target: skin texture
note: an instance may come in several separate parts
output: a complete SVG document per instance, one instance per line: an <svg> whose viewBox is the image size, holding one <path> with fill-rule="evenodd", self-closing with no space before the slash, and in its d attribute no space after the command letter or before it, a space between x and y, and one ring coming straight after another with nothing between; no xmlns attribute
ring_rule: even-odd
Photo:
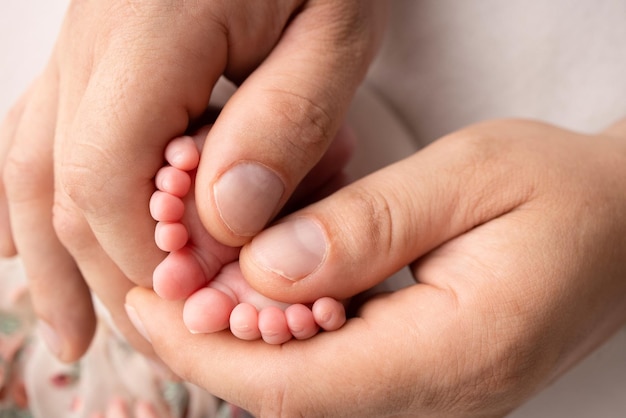
<svg viewBox="0 0 626 418"><path fill-rule="evenodd" d="M213 239L199 222L195 202L195 196L190 191L194 180L204 136L201 131L192 137L186 136L172 140L164 152L169 164L160 170L155 181L158 190L153 194L150 205L151 213L155 220L159 221L155 230L155 240L159 248L170 253L157 267L153 276L153 288L158 295L167 300L186 299L183 315L185 323L191 332L214 332L230 329L232 333L242 339L251 340L262 338L266 343L281 344L292 338L305 339L314 336L320 328L329 331L338 329L345 321L345 310L341 302L328 298L307 301L307 305L301 304L288 305L268 298L253 290L242 275L237 261L239 254L238 248L224 246Z"/></svg>
<svg viewBox="0 0 626 418"><path fill-rule="evenodd" d="M317 218L328 238L329 248L324 263L314 273L295 282L270 273L254 259L256 241L271 245L270 239L284 239L269 228L243 248L240 262L243 270L258 272L259 281L251 281L263 293L292 301L332 289L336 298L350 295L372 286L398 267L409 263L417 284L365 302L358 313L340 330L276 347L238 341L226 333L199 336L189 335L181 322L181 303L162 301L147 289L133 289L127 299L158 354L177 374L260 416L387 416L414 414L423 417L480 417L503 416L602 343L626 321L626 160L626 123L618 124L599 135L583 135L533 121L506 120L481 123L447 136L405 160L393 164L284 219L285 223L300 217Z"/></svg>
<svg viewBox="0 0 626 418"><path fill-rule="evenodd" d="M62 361L76 360L87 348L96 325L87 289L91 288L109 309L120 330L142 351L151 351L129 322L122 305L126 292L136 284L150 287L154 268L166 256L153 241L154 224L147 209L156 173L162 165L165 146L172 138L182 135L204 112L215 84L222 74L240 87L225 106L208 137L198 171L196 190L200 219L211 234L224 244L238 246L246 242L278 212L307 173L320 161L338 130L350 100L376 50L385 17L385 1L304 0L255 2L224 0L196 2L182 1L72 1L48 66L1 125L0 166L4 182L0 192L0 248L4 257L20 253L29 277L35 309L49 331L44 335L51 349ZM240 161L256 162L274 171L279 184L275 202L266 202L265 218L254 224L259 208L251 207L228 222L251 226L239 234L224 223L214 195L215 185L221 176ZM233 187L221 196L232 199L244 193Z"/></svg>
<svg viewBox="0 0 626 418"><path fill-rule="evenodd" d="M190 335L182 323L182 303L163 301L148 289L134 288L126 299L156 351L178 374L261 416L373 416L414 413L423 416L495 416L504 414L593 349L625 321L625 131L623 124L596 136L578 134L535 122L495 121L454 133L424 150L290 217L316 219L329 245L323 261L313 273L286 280L258 259L260 245L271 246L278 229L267 229L243 249L241 263L257 290L292 302L324 292L340 298L366 289L400 266L410 263L418 284L365 303L357 316L339 331L276 347L240 341L228 333ZM16 248L26 263L38 312L60 334L53 348L62 359L73 359L85 349L93 326L84 278L109 306L122 329L132 329L118 303L134 282L147 284L150 269L163 258L153 244L147 204L165 144L202 112L212 84L223 71L242 86L229 103L208 142L216 154L207 151L199 169L198 196L207 196L203 220L224 243L245 243L251 236L237 236L223 223L212 196L214 180L236 161L258 159L281 175L287 196L326 145L338 123L333 116L341 114L369 59L375 26L360 9L355 2L311 2L284 12L251 10L250 3L212 2L211 19L200 19L203 3L181 14L178 3L124 2L76 2L72 5L51 64L3 124L1 147L6 200L0 199L5 224L2 245L8 255ZM284 74L285 62L301 62L313 77ZM235 53L238 45L255 46L253 56ZM266 36L255 36L255 16L259 16ZM228 7L251 12L239 20ZM267 146L294 142L294 137L303 140L292 147ZM206 25L209 29L187 24L186 18ZM318 41L303 50L307 36ZM235 49L226 57L225 44ZM278 80L290 81L276 89ZM231 42L241 33L242 43ZM266 93L271 101L257 100Z"/></svg>

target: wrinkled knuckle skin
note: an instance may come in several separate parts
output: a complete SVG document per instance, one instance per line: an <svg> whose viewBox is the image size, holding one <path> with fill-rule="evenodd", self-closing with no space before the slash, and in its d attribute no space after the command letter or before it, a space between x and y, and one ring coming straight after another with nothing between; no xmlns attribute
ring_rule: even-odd
<svg viewBox="0 0 626 418"><path fill-rule="evenodd" d="M59 181L60 191L66 195L77 207L83 210L87 210L91 207L100 205L97 200L103 182L108 177L99 175L95 169L70 163L65 163L59 171Z"/></svg>
<svg viewBox="0 0 626 418"><path fill-rule="evenodd" d="M489 130L475 129L469 129L453 133L444 138L444 140L452 143L450 149L454 150L454 156L461 167L468 169L474 170L482 166L488 161L493 159L499 155L500 141L498 137L490 135Z"/></svg>
<svg viewBox="0 0 626 418"><path fill-rule="evenodd" d="M305 164L309 164L311 156L319 157L327 147L334 134L334 121L330 114L325 108L314 103L312 99L287 90L274 90L272 96L271 111L274 116L278 115L281 120L281 130L278 140L278 145L287 143L292 151L292 157Z"/></svg>
<svg viewBox="0 0 626 418"><path fill-rule="evenodd" d="M34 199L40 198L42 194L49 192L52 187L52 181L51 170L46 170L46 164L41 162L34 156L20 149L13 148L9 153L5 162L2 174L2 179L8 200L15 202L22 202Z"/></svg>
<svg viewBox="0 0 626 418"><path fill-rule="evenodd" d="M76 210L72 209L72 205L70 201L56 198L52 210L52 219L53 227L57 236L63 245L73 254L82 249L86 248L87 244L86 240L90 232L87 224L82 216L76 213Z"/></svg>
<svg viewBox="0 0 626 418"><path fill-rule="evenodd" d="M305 129L303 139L309 144L316 146L325 146L331 136L331 128L333 125L333 119L329 112L322 106L316 104L310 99L302 97L300 100L301 106L298 107L298 120L301 121Z"/></svg>
<svg viewBox="0 0 626 418"><path fill-rule="evenodd" d="M393 226L391 204L383 194L375 191L362 188L355 188L352 195L353 201L358 211L362 215L362 219L367 219L365 234L368 238L368 242L376 242L378 247L385 254L390 254L393 250Z"/></svg>

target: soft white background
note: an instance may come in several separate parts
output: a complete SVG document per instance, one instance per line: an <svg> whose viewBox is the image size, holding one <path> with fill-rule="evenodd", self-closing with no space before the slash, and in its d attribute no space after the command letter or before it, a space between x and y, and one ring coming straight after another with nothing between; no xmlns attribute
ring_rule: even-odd
<svg viewBox="0 0 626 418"><path fill-rule="evenodd" d="M519 410L511 415L512 418L534 418L541 417L572 418L587 418L591 417L612 418L626 417L626 329L622 329L614 338L565 376ZM11 105L45 65L54 42L67 2L63 0L1 0L0 5L0 115L4 115ZM351 118L367 122L371 125L371 129L359 129L369 133L391 129L395 132L402 129L392 127L387 129L372 121L371 115L362 114L374 109L380 114L381 110L374 105L363 103L357 104L351 113Z"/></svg>

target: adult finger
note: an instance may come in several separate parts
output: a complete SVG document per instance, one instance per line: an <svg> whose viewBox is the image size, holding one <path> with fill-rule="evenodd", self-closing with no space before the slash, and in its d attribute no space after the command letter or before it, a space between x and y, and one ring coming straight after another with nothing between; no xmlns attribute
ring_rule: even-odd
<svg viewBox="0 0 626 418"><path fill-rule="evenodd" d="M359 416L368 417L413 415L438 417L467 416L469 411L479 411L479 415L502 416L529 395L529 389L549 372L527 373L525 380L514 378L528 365L510 361L513 338L489 346L490 350L484 350L485 335L503 335L494 331L494 312L480 309L484 299L478 290L464 298L461 307L453 290L423 284L418 284L366 302L356 317L351 319L339 330L322 334L305 341L291 341L280 346L271 346L264 343L238 340L227 331L216 334L190 334L181 321L181 304L161 300L149 290L136 288L129 293L127 301L136 314L135 321L152 343L159 357L180 377L202 387L212 394L251 411L256 416Z"/></svg>
<svg viewBox="0 0 626 418"><path fill-rule="evenodd" d="M135 320L152 343L159 357L181 377L202 387L212 394L240 406L258 416L382 416L400 412L408 408L413 399L406 389L428 385L432 376L410 372L406 365L411 363L411 370L428 370L427 363L438 364L446 355L439 350L435 353L417 349L407 338L401 341L396 335L416 335L430 328L429 333L453 317L455 311L450 302L449 294L424 286L408 292L379 299L362 317L350 321L340 330L319 335L307 341L294 341L278 346L271 346L260 341L254 342L237 340L229 331L213 334L190 334L181 321L182 304L164 301L149 290L136 288L129 293L126 301L136 313ZM422 314L415 315L405 304L416 298L424 302L421 306ZM381 352L391 361L379 362ZM427 311L430 319L420 325Z"/></svg>
<svg viewBox="0 0 626 418"><path fill-rule="evenodd" d="M53 56L52 61L59 68L58 83L59 94L54 146L54 185L53 228L60 241L78 265L84 282L103 304L118 329L136 349L146 354L152 354L151 348L130 324L123 308L125 293L134 285L120 269L96 237L92 228L86 218L85 213L67 193L71 188L65 182L68 168L66 158L72 155L75 144L71 141L78 125L86 121L76 116L85 101L85 92L92 81L92 70L84 61L85 57L80 42L68 42L68 38L77 32L73 24L95 23L87 10L80 10L80 6L71 7ZM76 355L82 355L91 342L91 334L84 332L80 341L65 340L61 333L60 337L66 346L70 346ZM67 309L67 305L58 308L56 315L69 321L71 316L77 314L76 309ZM50 281L66 279L61 273L50 269ZM85 19L72 19L72 12L77 12L76 7L86 15ZM84 28L86 38L93 33ZM137 257L137 263L146 263L141 257ZM109 173L111 178L115 178L115 173ZM97 132L91 132L91 136L97 136ZM96 148L101 144L90 144ZM103 16L108 16L102 9ZM133 231L126 231L131 236ZM97 44L97 40L89 40ZM159 159L156 153L154 159Z"/></svg>
<svg viewBox="0 0 626 418"><path fill-rule="evenodd" d="M361 81L375 52L385 15L385 2L369 1L363 2L312 1L306 3L290 22L276 46L262 63L242 84L225 106L208 136L198 171L196 191L198 209L205 228L218 240L228 245L238 246L248 241L276 215L309 170L318 163L339 128L356 88Z"/></svg>
<svg viewBox="0 0 626 418"><path fill-rule="evenodd" d="M54 188L53 181L53 166L51 158L53 146L58 95L54 70L50 69L37 82L23 110L4 169L4 181L16 247L20 254L29 280L29 287L34 308L41 321L42 334L51 350L61 359L67 361L75 360L86 350L95 329L95 320L90 293L75 263L58 239L53 227L52 214ZM72 306L71 311L66 308Z"/></svg>
<svg viewBox="0 0 626 418"><path fill-rule="evenodd" d="M64 69L80 68L87 74L84 90L79 92L75 108L68 111L61 106L64 121L58 135L57 170L61 188L83 213L92 232L109 255L132 281L147 286L151 285L151 272L164 256L152 239L154 223L148 212L149 198L154 190L153 177L163 163L163 151L167 142L183 133L206 108L214 85L222 73L241 81L261 61L272 48L289 18L303 1L294 0L277 4L264 2L251 6L246 2L216 1L193 4L141 2L130 5L126 1L86 4L78 2L70 10L69 22L78 24L74 29L69 23L59 60ZM63 238L72 252L77 246L70 235ZM83 32L89 36L85 42L75 41ZM70 89L76 84L70 76L67 83Z"/></svg>
<svg viewBox="0 0 626 418"><path fill-rule="evenodd" d="M322 334L310 340L273 347L236 342L229 334L195 336L186 333L179 318L181 306L157 301L151 292L133 290L126 302L135 307L146 332L160 356L181 375L225 399L245 407L260 416L390 416L409 411L418 416L503 416L553 377L566 370L620 327L626 314L622 301L625 293L623 252L606 253L593 250L605 240L619 239L625 223L618 222L619 230L607 230L590 216L588 225L581 225L587 239L579 240L578 223L586 210L575 204L573 211L552 211L544 203L509 213L445 243L423 258L415 268L418 284L366 303L358 314L339 331ZM616 207L600 209L596 214L610 214ZM580 252L594 255L579 258Z"/></svg>
<svg viewBox="0 0 626 418"><path fill-rule="evenodd" d="M527 198L529 185L511 180L510 173L518 168L509 156L510 150L503 146L498 159L491 158L500 143L467 130L442 139L412 156L349 185L327 198L287 217L261 233L242 249L240 261L244 275L253 287L270 297L288 302L301 302L327 296L343 299L364 291L444 242L490 219L513 209Z"/></svg>
<svg viewBox="0 0 626 418"><path fill-rule="evenodd" d="M81 260L80 268L84 281L105 307L108 315L112 320L117 328L135 349L147 355L153 355L152 347L137 332L130 322L124 309L124 302L126 294L134 285L124 274L98 243L94 235L89 233L88 225L81 212L72 203L70 199L64 199L55 204L54 215L54 224L56 231L63 231L63 234L79 236L81 240L73 242L77 245L72 253L72 259ZM63 341L67 346L71 346L80 356L88 346L92 336L85 332L78 341ZM57 317L64 318L67 322L79 313L74 307L67 309L67 307L59 306L56 313ZM89 318L81 316L81 321L85 321Z"/></svg>
<svg viewBox="0 0 626 418"><path fill-rule="evenodd" d="M59 52L61 64L66 68L64 82L68 98L61 104L58 136L55 161L61 199L69 198L85 217L88 229L80 232L84 224L78 218L72 230L82 235L94 234L102 247L132 281L147 286L151 286L151 272L164 256L153 241L154 223L149 214L148 203L154 188L154 176L163 163L163 151L167 142L183 133L192 119L202 114L207 105L212 87L222 72L226 61L226 37L213 19L199 19L203 24L189 25L191 9L177 12L141 4L134 8L127 7L127 2L118 2L103 11L98 25L108 31L106 36L96 36L92 43L98 46L98 55L92 58L98 65L86 69L77 82L71 65L86 52L66 47ZM58 231L71 252L81 254L80 238ZM182 34L186 34L184 48L180 44ZM87 45L83 48L90 51L93 46ZM73 91L84 80L84 85ZM77 259L80 266L85 260ZM76 15L74 21L82 21Z"/></svg>
<svg viewBox="0 0 626 418"><path fill-rule="evenodd" d="M335 191L349 182L348 176L345 171L346 166L352 156L356 143L356 138L353 131L348 125L344 124L339 131L329 146L328 150L321 159L309 172L302 180L281 212L287 214L316 201L320 200Z"/></svg>
<svg viewBox="0 0 626 418"><path fill-rule="evenodd" d="M3 180L7 156L13 144L16 131L20 123L29 95L31 88L22 95L22 96L14 105L5 116L0 127L0 169L1 177ZM4 180L0 181L0 257L10 257L16 255L16 250L11 231L8 203L5 189Z"/></svg>
<svg viewBox="0 0 626 418"><path fill-rule="evenodd" d="M55 148L55 225L57 234L77 262L86 280L110 310L122 330L128 322L120 313L124 293L131 284L126 276L134 282L150 287L154 267L164 256L153 241L154 222L148 214L148 200L154 189L154 175L163 163L163 150L168 141L184 132L192 121L205 111L212 87L228 65L230 72L244 76L271 48L284 23L298 6L297 1L281 3L278 9L263 2L265 14L260 15L245 7L238 31L229 26L232 15L219 10L242 5L219 1L195 5L134 3L131 8L125 0L104 3L73 2L70 8L53 58L61 69L59 107ZM250 33L252 25L262 34ZM265 31L268 21L273 30Z"/></svg>
<svg viewBox="0 0 626 418"><path fill-rule="evenodd" d="M414 267L419 284L367 303L358 315L341 330L311 340L269 348L263 345L240 345L228 333L185 337L178 304L157 303L153 294L139 290L131 292L127 301L135 309L158 353L184 377L233 402L239 403L258 415L355 415L360 416L390 414L408 409L423 416L504 415L548 379L563 371L618 328L624 319L624 243L623 200L617 174L623 173L623 158L611 140L578 135L540 124L510 122L486 124L445 140L452 145L440 161L451 178L463 173L465 186L481 186L471 190L463 189L454 203L459 216L479 219L493 207L506 207L506 202L526 201L523 205L438 246ZM435 214L457 226L461 222L445 210ZM486 181L467 180L475 169ZM426 240L433 217L425 217ZM432 197L459 193L454 187ZM448 207L431 198L435 210ZM589 206L589 199L605 203ZM462 159L452 151L460 147ZM444 173L435 169L434 178ZM515 180L522 177L523 187Z"/></svg>

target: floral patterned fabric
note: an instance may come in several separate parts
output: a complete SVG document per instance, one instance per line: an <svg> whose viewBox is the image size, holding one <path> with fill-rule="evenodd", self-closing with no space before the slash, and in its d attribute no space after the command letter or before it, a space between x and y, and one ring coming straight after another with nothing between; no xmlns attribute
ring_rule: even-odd
<svg viewBox="0 0 626 418"><path fill-rule="evenodd" d="M85 356L78 363L70 364L59 363L47 349L36 332L36 320L31 307L23 273L18 259L0 259L0 418L71 418L103 416L112 398L131 406L138 400L150 405L155 417L164 418L233 418L247 416L240 409L224 403L195 386L174 380L151 361L134 351L114 329L103 310L99 308L100 320L94 341Z"/></svg>

